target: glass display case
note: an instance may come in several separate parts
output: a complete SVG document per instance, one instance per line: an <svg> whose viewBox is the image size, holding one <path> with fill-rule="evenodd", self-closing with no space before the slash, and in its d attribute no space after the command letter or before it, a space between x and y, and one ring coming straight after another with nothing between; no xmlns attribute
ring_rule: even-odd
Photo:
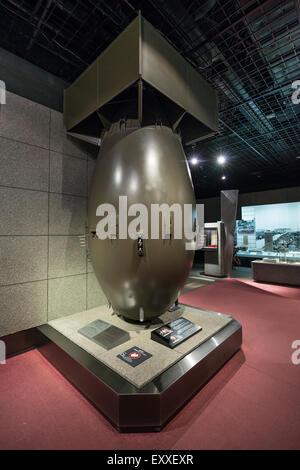
<svg viewBox="0 0 300 470"><path fill-rule="evenodd" d="M242 207L242 220L237 220L235 241L237 250L237 255L241 258L264 259L278 259L282 262L287 262L296 263L300 262L300 202L275 204Z"/></svg>
<svg viewBox="0 0 300 470"><path fill-rule="evenodd" d="M205 233L205 246L203 247L204 253L204 271L205 275L212 276L221 277L225 276L224 253L225 234L224 223L220 221L215 223L205 223L204 231Z"/></svg>
<svg viewBox="0 0 300 470"><path fill-rule="evenodd" d="M218 232L217 228L205 228L204 231L205 237L204 248L202 249L210 251L219 249L218 248Z"/></svg>

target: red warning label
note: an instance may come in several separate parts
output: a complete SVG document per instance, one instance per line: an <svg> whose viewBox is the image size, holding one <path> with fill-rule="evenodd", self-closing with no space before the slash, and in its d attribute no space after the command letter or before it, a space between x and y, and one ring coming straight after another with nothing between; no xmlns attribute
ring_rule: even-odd
<svg viewBox="0 0 300 470"><path fill-rule="evenodd" d="M130 353L129 354L128 356L132 359L139 359L141 357L141 353L138 352L138 351L134 351Z"/></svg>

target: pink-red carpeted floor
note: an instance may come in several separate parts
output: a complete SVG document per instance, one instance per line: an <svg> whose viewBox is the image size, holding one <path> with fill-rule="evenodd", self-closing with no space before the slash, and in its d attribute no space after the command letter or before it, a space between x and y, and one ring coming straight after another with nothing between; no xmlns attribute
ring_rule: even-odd
<svg viewBox="0 0 300 470"><path fill-rule="evenodd" d="M294 340L300 340L300 289L254 283L247 280L227 279L196 290L182 296L180 302L232 315L242 324L244 333L243 347L160 433L134 434L120 434L56 370L35 350L10 359L6 365L0 365L0 449L208 449L300 449L300 366L293 365L291 358L293 352L291 345Z"/></svg>

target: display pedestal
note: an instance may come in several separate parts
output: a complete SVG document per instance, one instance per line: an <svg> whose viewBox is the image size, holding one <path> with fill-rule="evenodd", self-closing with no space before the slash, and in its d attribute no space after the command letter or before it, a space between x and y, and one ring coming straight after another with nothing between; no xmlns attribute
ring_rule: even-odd
<svg viewBox="0 0 300 470"><path fill-rule="evenodd" d="M259 282L273 283L277 284L286 285L300 286L300 263L290 263L278 262L276 263L268 261L252 261L252 270L253 280Z"/></svg>
<svg viewBox="0 0 300 470"><path fill-rule="evenodd" d="M182 407L239 349L242 343L242 329L240 323L228 316L225 327L220 327L223 315L194 308L187 307L183 315L196 320L198 314L204 330L197 333L173 350L151 340L151 333L147 330L131 339L135 347L141 347L152 356L136 367L132 367L116 356L129 348L126 343L111 350L101 353L103 358L99 360L73 341L74 335L69 338L47 323L38 328L41 342L40 351L59 371L87 397L120 432L136 432L159 431ZM214 335L205 336L205 331L209 332L214 322L220 326ZM167 358L171 365L165 364L164 369L159 369L162 361ZM154 376L147 377L147 371ZM142 336L144 346L140 344ZM98 346L91 342L94 348Z"/></svg>

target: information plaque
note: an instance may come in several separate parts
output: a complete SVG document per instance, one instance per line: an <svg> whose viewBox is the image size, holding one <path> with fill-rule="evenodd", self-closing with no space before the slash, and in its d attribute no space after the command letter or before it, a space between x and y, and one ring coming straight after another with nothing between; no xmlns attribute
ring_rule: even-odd
<svg viewBox="0 0 300 470"><path fill-rule="evenodd" d="M167 346L172 349L203 329L199 326L182 317L181 317L151 332L151 339Z"/></svg>
<svg viewBox="0 0 300 470"><path fill-rule="evenodd" d="M129 340L130 336L128 332L106 322L99 319L94 321L82 328L78 330L79 333L101 346L105 349L109 350Z"/></svg>
<svg viewBox="0 0 300 470"><path fill-rule="evenodd" d="M125 351L117 356L119 358L128 364L133 367L135 367L152 357L152 355L142 349L135 346L134 347Z"/></svg>

